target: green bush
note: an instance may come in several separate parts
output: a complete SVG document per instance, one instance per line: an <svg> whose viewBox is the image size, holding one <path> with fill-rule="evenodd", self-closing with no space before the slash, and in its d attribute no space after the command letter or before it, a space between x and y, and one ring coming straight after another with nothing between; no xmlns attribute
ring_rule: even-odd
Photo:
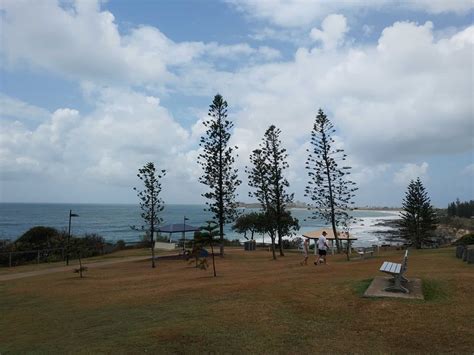
<svg viewBox="0 0 474 355"><path fill-rule="evenodd" d="M459 239L453 244L457 245L474 245L474 233L470 233L465 235Z"/></svg>
<svg viewBox="0 0 474 355"><path fill-rule="evenodd" d="M70 238L70 247L73 255L77 256L81 255L81 257L88 257L100 255L104 254L104 248L106 244L105 240L101 235L95 234L86 234L83 238L74 237Z"/></svg>
<svg viewBox="0 0 474 355"><path fill-rule="evenodd" d="M122 250L126 249L126 244L124 240L118 240L115 245L115 250Z"/></svg>
<svg viewBox="0 0 474 355"><path fill-rule="evenodd" d="M32 250L45 249L58 248L63 246L64 240L64 234L60 232L56 229L51 227L37 226L30 229L15 241L16 248L20 251L23 250Z"/></svg>

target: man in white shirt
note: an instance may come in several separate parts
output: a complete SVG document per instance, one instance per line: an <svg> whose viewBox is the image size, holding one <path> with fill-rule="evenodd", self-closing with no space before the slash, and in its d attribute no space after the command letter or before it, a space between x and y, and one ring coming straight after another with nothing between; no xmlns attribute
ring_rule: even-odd
<svg viewBox="0 0 474 355"><path fill-rule="evenodd" d="M317 248L318 253L318 257L314 264L317 265L321 262L321 258L323 260L326 265L326 256L328 247L326 235L327 235L326 231L323 231L321 236L317 239L316 245L315 252Z"/></svg>

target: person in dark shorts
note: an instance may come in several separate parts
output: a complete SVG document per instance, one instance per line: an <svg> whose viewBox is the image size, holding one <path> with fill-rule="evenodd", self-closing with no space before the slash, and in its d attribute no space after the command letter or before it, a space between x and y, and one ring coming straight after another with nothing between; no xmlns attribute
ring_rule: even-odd
<svg viewBox="0 0 474 355"><path fill-rule="evenodd" d="M317 239L316 245L318 252L318 257L314 264L317 265L323 261L324 261L324 264L327 264L326 258L328 246L327 241L326 235L327 235L326 231L323 231L321 236Z"/></svg>

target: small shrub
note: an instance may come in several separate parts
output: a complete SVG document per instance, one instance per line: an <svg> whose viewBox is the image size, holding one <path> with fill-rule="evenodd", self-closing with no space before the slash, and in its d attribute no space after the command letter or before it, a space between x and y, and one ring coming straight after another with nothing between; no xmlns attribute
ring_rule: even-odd
<svg viewBox="0 0 474 355"><path fill-rule="evenodd" d="M474 233L470 233L465 235L459 239L453 244L457 245L474 245Z"/></svg>
<svg viewBox="0 0 474 355"><path fill-rule="evenodd" d="M115 245L115 250L122 250L126 249L126 244L124 240L118 240Z"/></svg>

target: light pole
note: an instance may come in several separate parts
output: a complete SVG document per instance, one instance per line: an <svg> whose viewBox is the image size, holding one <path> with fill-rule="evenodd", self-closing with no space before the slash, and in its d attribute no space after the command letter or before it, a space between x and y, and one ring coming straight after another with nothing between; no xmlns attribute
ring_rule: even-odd
<svg viewBox="0 0 474 355"><path fill-rule="evenodd" d="M72 213L72 210L70 210L69 215L69 222L67 239L66 256L66 265L69 265L69 244L71 232L71 221L72 217L79 217L79 215L77 214Z"/></svg>

